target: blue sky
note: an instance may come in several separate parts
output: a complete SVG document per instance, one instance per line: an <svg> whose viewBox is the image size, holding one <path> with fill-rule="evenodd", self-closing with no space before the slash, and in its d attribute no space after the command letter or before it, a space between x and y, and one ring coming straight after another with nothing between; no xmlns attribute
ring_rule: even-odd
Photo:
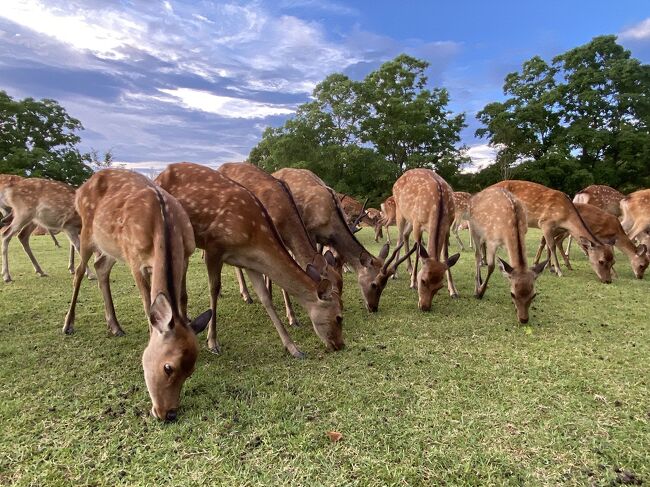
<svg viewBox="0 0 650 487"><path fill-rule="evenodd" d="M649 0L591 1L380 1L342 2L323 0L286 0L250 2L153 0L147 1L4 0L0 9L0 87L14 97L55 98L84 124L82 149L112 150L116 159L142 170L163 167L166 163L185 160L209 164L244 160L267 126L280 126L299 104L308 101L313 86L332 72L342 72L358 80L402 51L428 61L430 86L444 86L450 91L452 110L466 112L469 126L463 133L463 141L477 165L489 163L492 152L484 140L474 138L476 112L489 102L500 99L503 77L535 54L549 59L600 34L618 34L620 42L645 63L650 62L650 4Z"/></svg>

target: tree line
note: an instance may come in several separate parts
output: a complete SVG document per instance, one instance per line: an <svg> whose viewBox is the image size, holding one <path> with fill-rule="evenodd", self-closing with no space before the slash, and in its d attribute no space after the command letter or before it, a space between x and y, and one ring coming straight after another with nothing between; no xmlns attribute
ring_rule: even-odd
<svg viewBox="0 0 650 487"><path fill-rule="evenodd" d="M310 101L299 106L295 114L279 127L267 127L259 143L250 152L249 161L270 172L283 167L309 168L341 193L366 198L375 206L392 192L392 183L406 170L422 166L436 170L457 190L476 192L503 179L528 179L571 194L590 184L606 184L627 192L650 185L650 67L633 58L630 52L617 43L616 36L602 36L546 61L538 55L524 62L520 70L506 75L503 88L505 100L488 104L476 115L482 126L475 133L497 151L495 163L474 174L462 171L471 163L461 142L460 131L466 127L466 115L449 110L450 95L444 87L429 87L426 61L403 54L387 62L358 82L340 73L330 75L315 87ZM95 150L83 154L78 148L83 125L54 100L14 99L0 90L0 173L56 179L78 186L98 168L111 166L113 157L110 150L101 157Z"/></svg>

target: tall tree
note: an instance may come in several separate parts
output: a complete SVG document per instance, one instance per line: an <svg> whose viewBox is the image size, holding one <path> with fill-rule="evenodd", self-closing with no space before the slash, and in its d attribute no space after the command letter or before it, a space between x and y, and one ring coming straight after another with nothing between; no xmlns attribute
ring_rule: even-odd
<svg viewBox="0 0 650 487"><path fill-rule="evenodd" d="M77 132L83 129L80 121L68 115L65 109L54 100L47 99L37 100L30 98L15 100L4 91L0 91L0 172L35 177L42 177L64 181L74 185L79 185L93 173L86 163L89 156L79 152L77 145L80 141Z"/></svg>

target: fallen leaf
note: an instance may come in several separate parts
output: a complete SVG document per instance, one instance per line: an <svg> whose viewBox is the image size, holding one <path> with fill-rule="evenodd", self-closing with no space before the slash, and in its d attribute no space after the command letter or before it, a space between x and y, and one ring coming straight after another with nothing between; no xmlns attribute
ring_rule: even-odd
<svg viewBox="0 0 650 487"><path fill-rule="evenodd" d="M331 431L327 432L327 436L328 436L331 442L335 443L341 440L343 436L340 432L334 431Z"/></svg>

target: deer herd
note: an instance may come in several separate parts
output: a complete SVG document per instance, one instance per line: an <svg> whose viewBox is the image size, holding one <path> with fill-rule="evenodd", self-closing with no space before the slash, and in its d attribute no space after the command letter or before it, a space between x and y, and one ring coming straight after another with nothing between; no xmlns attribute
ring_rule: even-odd
<svg viewBox="0 0 650 487"><path fill-rule="evenodd" d="M431 169L409 169L394 183L393 194L381 204L381 211L368 208L347 194L336 193L310 170L286 168L270 174L248 163L223 164L218 170L191 163L170 164L154 181L125 169L101 169L78 189L50 180L0 174L0 214L2 230L2 271L4 282L11 282L8 249L10 239L17 236L38 275L46 276L30 248L30 236L38 225L52 236L63 231L71 242L69 269L74 273L72 297L62 332L73 334L76 305L83 277L96 278L104 301L106 326L115 337L124 334L116 316L110 286L110 270L119 259L127 264L140 293L149 328L149 342L142 357L145 380L152 404L151 415L164 420L176 419L182 385L193 372L200 349L196 335L207 327L207 347L213 354L222 352L217 333L218 311L223 263L234 266L243 300L252 303L243 270L273 323L285 349L295 358L305 357L284 326L272 301L272 282L281 287L289 325L298 325L291 298L304 309L318 337L330 351L343 349L343 273L346 265L355 272L366 310L377 313L382 293L405 260L411 288L417 290L419 310L430 311L435 294L446 284L451 298L459 297L451 272L461 254L449 255L449 235L453 233L462 251L465 247L457 231L467 226L475 256L475 296L482 299L496 265L507 280L518 321L528 323L530 306L535 296L535 281L547 266L559 277L563 275L557 253L559 249L566 268L571 269L565 238L574 239L588 258L590 265L602 283L612 283L615 245L629 260L634 275L641 280L649 263L650 233L650 190L641 190L626 196L607 186L588 186L571 199L563 193L532 182L506 180L475 194L457 192ZM210 308L192 320L188 317L186 274L194 249L202 249L209 282ZM363 225L374 228L375 241L388 240L375 256L354 235ZM528 263L525 239L528 227L539 228L543 236L532 267ZM391 254L390 226L397 226L397 241ZM508 260L496 256L499 247L504 247ZM88 269L88 260L94 255L94 274ZM74 270L74 250L79 254L79 263ZM545 248L548 256L540 263Z"/></svg>

